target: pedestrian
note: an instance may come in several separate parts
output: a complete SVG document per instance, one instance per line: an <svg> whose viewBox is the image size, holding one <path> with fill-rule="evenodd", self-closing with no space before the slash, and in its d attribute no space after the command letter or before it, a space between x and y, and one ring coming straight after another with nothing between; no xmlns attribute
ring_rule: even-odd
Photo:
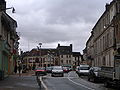
<svg viewBox="0 0 120 90"><path fill-rule="evenodd" d="M14 68L14 72L16 75L17 71L17 64L15 64Z"/></svg>
<svg viewBox="0 0 120 90"><path fill-rule="evenodd" d="M33 64L32 70L35 70L36 66L37 65Z"/></svg>
<svg viewBox="0 0 120 90"><path fill-rule="evenodd" d="M19 76L21 76L21 73L22 67L20 63L18 65Z"/></svg>

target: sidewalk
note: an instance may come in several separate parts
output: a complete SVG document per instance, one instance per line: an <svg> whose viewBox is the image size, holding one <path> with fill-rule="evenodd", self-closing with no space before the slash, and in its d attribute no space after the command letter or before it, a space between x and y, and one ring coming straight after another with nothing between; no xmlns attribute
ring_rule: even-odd
<svg viewBox="0 0 120 90"><path fill-rule="evenodd" d="M19 74L13 75L11 75L7 78L1 81L0 82L0 90L43 90L43 86L42 89L40 89L36 80L36 76L35 76L33 71L31 71L27 73L23 73L20 77Z"/></svg>
<svg viewBox="0 0 120 90"><path fill-rule="evenodd" d="M26 73L22 73L21 76L35 76L35 72L32 70ZM18 72L17 74L15 74L13 75L19 76Z"/></svg>

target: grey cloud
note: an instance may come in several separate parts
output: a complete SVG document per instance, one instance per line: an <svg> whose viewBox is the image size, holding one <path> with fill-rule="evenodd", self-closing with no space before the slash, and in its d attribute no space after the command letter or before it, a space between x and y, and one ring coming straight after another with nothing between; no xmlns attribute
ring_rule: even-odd
<svg viewBox="0 0 120 90"><path fill-rule="evenodd" d="M60 41L61 42L69 42L73 43L75 47L74 50L79 50L79 51L84 48L86 40L87 40L90 35L90 32L92 28L100 16L103 12L105 7L105 3L112 1L110 0L16 0L10 1L12 0L5 0L8 2L8 6L15 6L16 10L16 12L14 15L10 13L11 16L16 19L18 23L18 27L17 31L20 32L21 32L21 36L22 38L20 42L21 42L21 47L24 48L25 48L27 40L28 41L34 43L33 45L36 45L36 42L42 42L48 44L45 46L51 46L49 45L56 46L52 44L56 44Z"/></svg>

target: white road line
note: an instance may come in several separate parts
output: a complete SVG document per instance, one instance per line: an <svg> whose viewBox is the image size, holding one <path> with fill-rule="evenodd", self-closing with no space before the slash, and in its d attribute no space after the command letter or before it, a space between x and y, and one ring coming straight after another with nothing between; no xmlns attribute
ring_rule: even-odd
<svg viewBox="0 0 120 90"><path fill-rule="evenodd" d="M41 82L41 83L45 89L46 90L48 90L47 86L46 86L42 80L42 77L39 77Z"/></svg>
<svg viewBox="0 0 120 90"><path fill-rule="evenodd" d="M96 90L91 88L90 88L82 84L74 82L74 81L69 78L70 74L68 76L68 80L74 83L75 84L83 87L90 90Z"/></svg>

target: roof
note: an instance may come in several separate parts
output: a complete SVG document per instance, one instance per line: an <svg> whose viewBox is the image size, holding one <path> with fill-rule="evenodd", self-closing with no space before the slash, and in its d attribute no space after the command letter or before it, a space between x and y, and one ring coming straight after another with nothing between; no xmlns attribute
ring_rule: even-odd
<svg viewBox="0 0 120 90"><path fill-rule="evenodd" d="M98 20L96 24L95 25L92 30L94 30L94 29L97 25L99 22L109 10L111 6L116 2L114 1L120 1L118 0L113 0L109 5L107 2L106 6L107 7L106 9L99 19ZM107 6L109 6L108 8Z"/></svg>
<svg viewBox="0 0 120 90"><path fill-rule="evenodd" d="M62 55L67 54L72 54L72 44L69 45L71 46L60 46L59 43L57 49L59 52L59 54L64 54Z"/></svg>
<svg viewBox="0 0 120 90"><path fill-rule="evenodd" d="M73 52L73 54L72 52L73 56L81 56L81 53L79 52Z"/></svg>
<svg viewBox="0 0 120 90"><path fill-rule="evenodd" d="M2 22L8 29L9 30L13 30L15 26L16 28L17 26L17 22L12 18L5 12L3 12L2 15Z"/></svg>

